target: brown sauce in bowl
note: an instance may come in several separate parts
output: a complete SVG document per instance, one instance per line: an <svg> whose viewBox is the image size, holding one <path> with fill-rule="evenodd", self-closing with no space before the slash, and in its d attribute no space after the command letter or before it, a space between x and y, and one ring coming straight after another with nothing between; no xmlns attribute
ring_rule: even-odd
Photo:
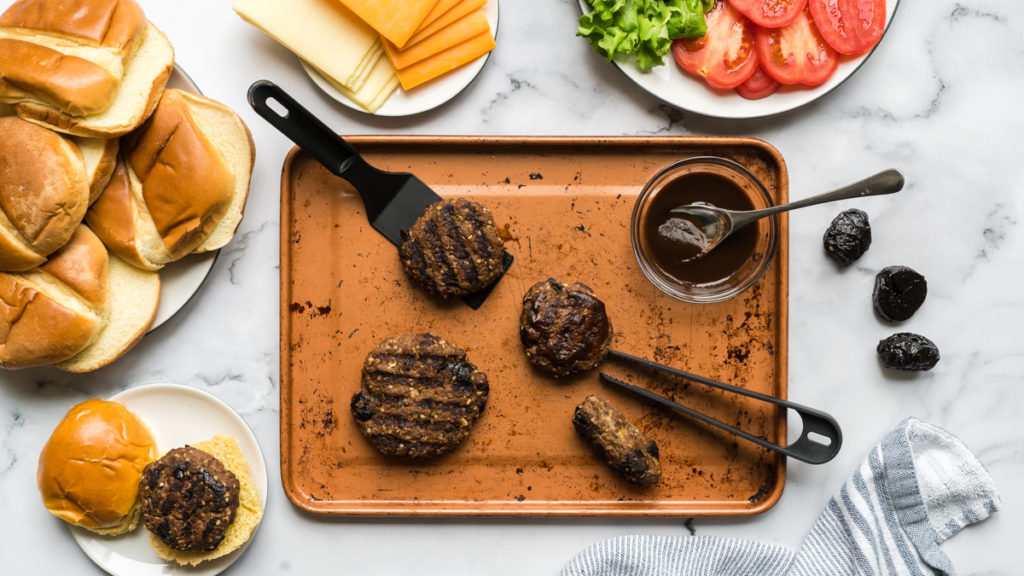
<svg viewBox="0 0 1024 576"><path fill-rule="evenodd" d="M669 213L678 206L700 202L731 210L752 210L754 206L747 191L737 183L725 176L708 172L693 172L679 177L665 184L652 198L641 225L642 240L648 260L663 275L683 284L712 284L726 280L754 255L758 239L757 226L751 225L739 230L705 255L692 261L684 261L700 252L703 245L703 237L697 225L687 217Z"/></svg>

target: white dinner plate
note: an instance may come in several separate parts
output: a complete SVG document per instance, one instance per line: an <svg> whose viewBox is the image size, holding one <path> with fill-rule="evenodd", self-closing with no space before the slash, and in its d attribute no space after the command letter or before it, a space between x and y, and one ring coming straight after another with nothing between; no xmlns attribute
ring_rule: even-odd
<svg viewBox="0 0 1024 576"><path fill-rule="evenodd" d="M712 117L731 119L747 119L769 116L793 110L817 100L837 87L857 70L873 52L873 48L869 52L854 58L844 57L834 74L822 85L811 88L782 86L776 93L759 100L747 100L731 89L724 90L712 88L705 82L689 75L676 64L670 51L664 58L664 65L655 67L651 72L642 72L636 65L632 55L616 57L612 62L626 77L643 90L665 103L681 109ZM886 33L898 4L898 0L886 0ZM591 10L586 0L577 0L582 11Z"/></svg>
<svg viewBox="0 0 1024 576"><path fill-rule="evenodd" d="M191 255L169 264L160 270L161 286L160 300L155 318L148 331L151 332L160 326L186 305L202 285L212 268L219 250L202 254ZM166 88L175 88L201 95L198 85L176 64Z"/></svg>
<svg viewBox="0 0 1024 576"><path fill-rule="evenodd" d="M253 481L265 510L267 494L267 475L266 464L257 440L243 419L222 401L210 394L191 387L174 384L153 384L122 391L109 399L122 403L148 425L155 438L159 452L163 453L175 448L209 439L217 435L230 435L236 439L250 466ZM70 527L73 537L89 558L109 574L116 576L149 576L178 574L196 576L213 576L220 573L240 557L247 545L226 556L192 567L185 567L161 559L149 545L149 534L141 522L137 529L127 534L112 537L102 536L78 527Z"/></svg>
<svg viewBox="0 0 1024 576"><path fill-rule="evenodd" d="M442 105L456 96L474 80L482 69L490 55L488 53L454 71L413 89L408 92L399 87L376 112L371 113L354 102L334 87L315 70L304 61L299 60L306 73L319 88L336 101L352 109L377 116L396 117L412 115L428 111ZM499 11L498 0L488 0L484 8L492 34L497 35Z"/></svg>

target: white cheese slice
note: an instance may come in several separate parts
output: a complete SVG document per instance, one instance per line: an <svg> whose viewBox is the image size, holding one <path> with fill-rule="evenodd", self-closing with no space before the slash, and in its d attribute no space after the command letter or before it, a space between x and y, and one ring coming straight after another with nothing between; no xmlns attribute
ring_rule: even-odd
<svg viewBox="0 0 1024 576"><path fill-rule="evenodd" d="M379 59L384 57L385 52L382 44L379 40L374 46L366 55L355 72L347 81L342 82L350 90L357 91L361 89ZM324 75L322 69L320 74Z"/></svg>
<svg viewBox="0 0 1024 576"><path fill-rule="evenodd" d="M366 57L375 47L379 50L378 34L340 3L334 0L234 0L233 8L242 18L263 31L304 60L334 79L346 82L359 79L360 65L366 66Z"/></svg>
<svg viewBox="0 0 1024 576"><path fill-rule="evenodd" d="M398 87L399 81L394 69L387 58L381 57L373 67L362 87L356 91L351 90L328 76L324 76L331 84L351 100L371 113L376 112Z"/></svg>

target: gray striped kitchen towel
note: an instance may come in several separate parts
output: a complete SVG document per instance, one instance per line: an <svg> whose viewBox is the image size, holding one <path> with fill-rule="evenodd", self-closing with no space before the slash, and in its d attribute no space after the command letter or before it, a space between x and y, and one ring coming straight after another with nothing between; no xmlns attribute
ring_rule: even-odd
<svg viewBox="0 0 1024 576"><path fill-rule="evenodd" d="M811 576L889 575L924 576L955 574L952 563L938 545L968 525L983 520L999 508L1000 498L987 469L961 440L938 427L910 417L888 433L836 495L831 498L796 553L785 546L738 539L701 536L677 537L642 535L623 536L594 544L577 555L563 570L561 576Z"/></svg>

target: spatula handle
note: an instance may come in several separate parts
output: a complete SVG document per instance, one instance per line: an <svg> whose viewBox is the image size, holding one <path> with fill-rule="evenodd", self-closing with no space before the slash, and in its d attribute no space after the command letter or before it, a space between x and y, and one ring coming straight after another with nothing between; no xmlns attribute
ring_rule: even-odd
<svg viewBox="0 0 1024 576"><path fill-rule="evenodd" d="M260 80L251 85L248 92L248 98L251 106L256 112L301 148L316 159L335 175L343 178L350 165L362 159L354 148L278 86L267 80Z"/></svg>

